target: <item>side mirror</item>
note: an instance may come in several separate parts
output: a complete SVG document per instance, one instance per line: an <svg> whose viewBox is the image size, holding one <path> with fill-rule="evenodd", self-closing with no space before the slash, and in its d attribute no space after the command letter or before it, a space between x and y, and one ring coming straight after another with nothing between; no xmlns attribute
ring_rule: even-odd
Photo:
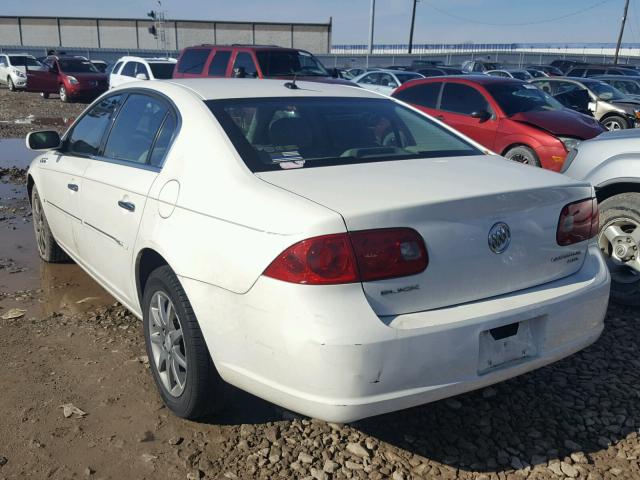
<svg viewBox="0 0 640 480"><path fill-rule="evenodd" d="M492 116L488 111L484 110L480 111L475 111L471 113L471 117L480 120L480 123L483 123L487 121L492 118Z"/></svg>
<svg viewBox="0 0 640 480"><path fill-rule="evenodd" d="M29 149L38 151L39 150L47 150L56 149L61 146L61 139L59 133L55 131L47 130L49 131L42 131L30 132L26 137L26 145Z"/></svg>
<svg viewBox="0 0 640 480"><path fill-rule="evenodd" d="M148 78L147 74L143 73L138 73L135 78L139 80L148 80Z"/></svg>
<svg viewBox="0 0 640 480"><path fill-rule="evenodd" d="M233 77L236 78L245 78L246 76L246 71L244 67L235 67L233 71Z"/></svg>

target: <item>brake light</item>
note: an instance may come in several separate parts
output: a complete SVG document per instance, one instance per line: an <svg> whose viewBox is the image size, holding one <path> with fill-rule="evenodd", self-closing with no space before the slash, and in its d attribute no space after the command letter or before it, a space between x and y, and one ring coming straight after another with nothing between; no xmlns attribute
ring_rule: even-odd
<svg viewBox="0 0 640 480"><path fill-rule="evenodd" d="M558 223L556 238L558 245L565 246L577 243L592 238L598 233L599 225L599 213L596 197L568 204L562 209Z"/></svg>
<svg viewBox="0 0 640 480"><path fill-rule="evenodd" d="M378 280L412 275L419 273L426 269L428 261L426 249L423 239L415 230L404 228L370 230L321 236L304 240L293 245L280 254L265 270L264 275L287 282L316 285L339 284Z"/></svg>

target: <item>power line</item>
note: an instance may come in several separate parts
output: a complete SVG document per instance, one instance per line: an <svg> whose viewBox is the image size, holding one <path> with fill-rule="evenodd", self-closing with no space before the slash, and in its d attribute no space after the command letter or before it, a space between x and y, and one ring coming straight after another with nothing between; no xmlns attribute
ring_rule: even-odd
<svg viewBox="0 0 640 480"><path fill-rule="evenodd" d="M520 23L516 22L501 23L491 22L485 22L455 14L440 8L432 4L430 0L424 0L425 4L434 10L442 14L458 20L464 21L470 23L495 26L521 26L534 25L553 22L584 13L611 1L612 0L601 0L585 8L570 13L555 17L541 20L524 22Z"/></svg>

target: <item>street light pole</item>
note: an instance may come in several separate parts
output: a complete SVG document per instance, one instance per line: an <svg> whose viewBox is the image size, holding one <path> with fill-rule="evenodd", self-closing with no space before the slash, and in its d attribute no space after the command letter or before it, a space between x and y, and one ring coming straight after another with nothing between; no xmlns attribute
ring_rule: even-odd
<svg viewBox="0 0 640 480"><path fill-rule="evenodd" d="M414 30L415 20L416 10L417 0L413 0L413 5L411 22L410 33L408 51L409 54L411 54L413 49L413 40Z"/></svg>
<svg viewBox="0 0 640 480"><path fill-rule="evenodd" d="M621 45L627 16L629 4L629 0L626 0L625 3L623 16L622 18L620 30L617 42L615 54L614 59L614 64L617 64Z"/></svg>
<svg viewBox="0 0 640 480"><path fill-rule="evenodd" d="M375 0L371 0L370 20L369 33L369 44L368 53L371 55L373 52L374 32L374 28L375 6Z"/></svg>

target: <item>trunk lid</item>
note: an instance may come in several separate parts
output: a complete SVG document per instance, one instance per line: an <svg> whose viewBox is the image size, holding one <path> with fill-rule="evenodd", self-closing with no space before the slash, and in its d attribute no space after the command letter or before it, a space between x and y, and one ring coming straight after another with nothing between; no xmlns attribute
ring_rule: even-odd
<svg viewBox="0 0 640 480"><path fill-rule="evenodd" d="M420 274L407 277L363 283L364 292L377 315L395 315L438 308L508 293L552 281L569 275L581 268L588 242L563 247L556 244L557 224L561 210L567 203L591 197L591 186L548 171L507 161L496 155L425 160L410 160L302 169L256 174L263 180L316 202L341 214L349 231L395 227L411 227L425 239L429 260L428 268ZM498 255L489 248L489 231L499 222L507 223L511 234L510 246Z"/></svg>

